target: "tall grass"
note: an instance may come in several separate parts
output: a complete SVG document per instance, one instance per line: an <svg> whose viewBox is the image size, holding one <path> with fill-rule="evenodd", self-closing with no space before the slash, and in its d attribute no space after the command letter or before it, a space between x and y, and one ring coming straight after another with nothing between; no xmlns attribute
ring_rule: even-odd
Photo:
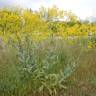
<svg viewBox="0 0 96 96"><path fill-rule="evenodd" d="M82 48L80 44L78 43L71 45L65 40L61 39L56 39L55 37L51 37L43 41L38 42L31 40L30 36L26 35L23 35L23 39L18 38L18 42L14 43L13 43L5 44L4 48L1 48L0 51L0 94L3 96L27 96L47 96L48 94L52 96L54 95L58 95L60 92L60 90L65 90L66 88L66 80L76 69L79 63L78 63L80 58L82 54ZM4 52L2 51L5 50Z"/></svg>

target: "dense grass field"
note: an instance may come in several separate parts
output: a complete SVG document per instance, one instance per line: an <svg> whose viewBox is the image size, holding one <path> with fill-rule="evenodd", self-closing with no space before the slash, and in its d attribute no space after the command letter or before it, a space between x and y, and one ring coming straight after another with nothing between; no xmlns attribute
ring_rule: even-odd
<svg viewBox="0 0 96 96"><path fill-rule="evenodd" d="M69 21L62 21L64 22L57 21L53 21L54 17L58 17L58 15L61 19L61 17L66 14L60 14L63 12L53 7L53 9L50 9L48 14L49 18L45 18L44 12L46 13L45 11L40 9L39 12L34 12L31 10L23 10L22 15L20 10L15 9L15 10L4 9L0 9L0 96L96 96L96 69L95 71L96 65L96 34L96 23L84 22L80 22L75 15L69 12L68 11L67 16L69 16ZM61 13L59 14L55 14L59 12Z"/></svg>
<svg viewBox="0 0 96 96"><path fill-rule="evenodd" d="M86 49L86 45L85 47L82 42L77 40L74 44L70 45L70 44L67 40L61 39L56 39L55 37L51 37L44 41L40 42L39 43L29 39L30 38L25 38L25 40L15 44L11 42L12 43L5 44L2 40L0 43L0 92L1 96L51 96L95 96L96 92L96 69L95 71L96 61L95 57L96 55L96 50L94 49Z"/></svg>

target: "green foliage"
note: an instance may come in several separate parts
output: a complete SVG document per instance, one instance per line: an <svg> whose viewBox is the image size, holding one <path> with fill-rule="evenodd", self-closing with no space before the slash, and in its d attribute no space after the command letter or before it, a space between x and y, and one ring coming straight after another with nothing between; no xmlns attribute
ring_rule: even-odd
<svg viewBox="0 0 96 96"><path fill-rule="evenodd" d="M3 96L38 96L38 94L42 96L50 95L52 96L57 95L63 90L65 93L66 85L66 81L76 70L78 66L82 55L85 50L86 49L90 47L95 49L96 38L95 34L96 30L96 24L90 23L85 23L80 22L76 16L71 12L65 12L59 9L55 6L51 8L46 9L48 8L41 7L39 11L25 10L13 9L15 10L4 9L0 9L0 95ZM62 21L61 19L64 19L64 17L67 17L67 19Z"/></svg>
<svg viewBox="0 0 96 96"><path fill-rule="evenodd" d="M80 58L78 54L73 55L74 53L73 49L67 42L67 41L60 40L55 37L50 38L44 41L39 42L39 43L32 40L29 35L25 34L22 34L22 39L18 38L18 42L14 44L13 42L13 45L11 40L11 43L7 45L9 46L8 49L10 53L12 52L13 54L12 50L16 50L16 54L18 54L13 56L18 56L13 59L18 60L17 64L16 61L12 60L12 66L10 62L6 62L5 65L6 66L3 66L4 61L2 64L2 65L1 69L3 67L5 68L5 72L3 75L2 73L4 70L0 69L0 73L2 74L0 77L1 77L0 85L1 85L0 89L0 93L10 95L14 95L18 94L18 96L24 96L30 93L32 94L43 93L41 92L46 93L51 95L55 95L57 94L59 90L66 89L65 82L68 77L73 73L76 68L78 64L78 59ZM6 55L5 57L5 61L7 59ZM5 52L5 54L9 54L7 53ZM76 51L78 49L77 47ZM11 57L10 58L11 60Z"/></svg>

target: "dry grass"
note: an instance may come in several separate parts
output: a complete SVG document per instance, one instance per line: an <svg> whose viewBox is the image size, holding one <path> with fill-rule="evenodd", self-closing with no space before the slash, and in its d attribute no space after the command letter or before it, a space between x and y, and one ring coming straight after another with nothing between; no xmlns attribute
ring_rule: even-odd
<svg viewBox="0 0 96 96"><path fill-rule="evenodd" d="M69 80L68 83L69 81L68 86L69 86L67 90L67 95L65 96L96 96L96 50L89 50L89 51L85 53L82 57L80 61L80 65L74 73L68 80Z"/></svg>
<svg viewBox="0 0 96 96"><path fill-rule="evenodd" d="M65 41L59 40L55 40L51 39L53 40L48 40L44 42L40 43L34 47L33 45L25 46L31 42L22 42L24 43L23 45L24 49L22 50L26 53L23 54L21 49L20 49L22 54L20 56L22 55L26 57L25 58L19 57L24 61L20 62L17 57L16 49L11 46L7 45L5 45L2 41L0 44L0 92L0 96L50 96L50 91L50 90L54 92L51 94L51 96L95 96L96 94L96 69L95 71L96 65L96 58L95 60L96 54L96 50L87 50L82 53L82 58L81 55L77 63L80 66L76 67L75 71L70 73L70 68L68 77L62 77L60 74L60 72L64 72L69 61L69 66L70 64L70 59L72 59L71 63L74 62L77 57L80 53L81 48L79 45L71 46L73 45L69 46ZM31 71L30 71L30 67L28 67L31 63L33 64L35 63L37 64L34 72L33 68ZM60 80L64 79L65 80L61 83L67 88L60 88L58 84L60 78ZM42 91L42 80L44 80L44 82L46 85ZM19 68L24 69L24 70L19 72L18 69ZM33 53L35 54L29 54L33 51L33 46L35 49ZM56 83L53 82L57 82L55 86L51 85ZM47 89L47 85L50 89L48 91ZM41 88L41 92L40 92L37 90ZM28 57L27 62L26 60L27 56L26 58L27 55ZM18 64L20 63L24 64L22 65ZM57 93L54 93L55 92L55 88ZM32 58L28 58L32 56L33 56ZM46 70L44 69L43 68L43 67L47 69ZM28 70L29 71L31 72L28 73ZM34 65L31 65L31 66L32 67ZM32 60L34 58L33 62ZM25 69L26 66L26 71ZM73 58L74 56L74 60ZM54 87L54 91L53 90ZM2 91L2 95L1 93Z"/></svg>

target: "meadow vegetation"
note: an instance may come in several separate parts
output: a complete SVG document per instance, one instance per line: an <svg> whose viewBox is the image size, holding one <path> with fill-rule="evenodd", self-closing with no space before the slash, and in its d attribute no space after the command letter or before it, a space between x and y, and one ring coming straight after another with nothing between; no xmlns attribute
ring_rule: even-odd
<svg viewBox="0 0 96 96"><path fill-rule="evenodd" d="M70 11L66 12L62 10L59 10L56 6L52 6L54 7L46 9L48 8L40 7L39 11L26 10L14 8L10 9L5 9L7 8L0 9L0 96L95 96L96 94L96 69L95 71L96 63L96 49L95 51L96 45L96 23L91 22L87 21L82 21Z"/></svg>

